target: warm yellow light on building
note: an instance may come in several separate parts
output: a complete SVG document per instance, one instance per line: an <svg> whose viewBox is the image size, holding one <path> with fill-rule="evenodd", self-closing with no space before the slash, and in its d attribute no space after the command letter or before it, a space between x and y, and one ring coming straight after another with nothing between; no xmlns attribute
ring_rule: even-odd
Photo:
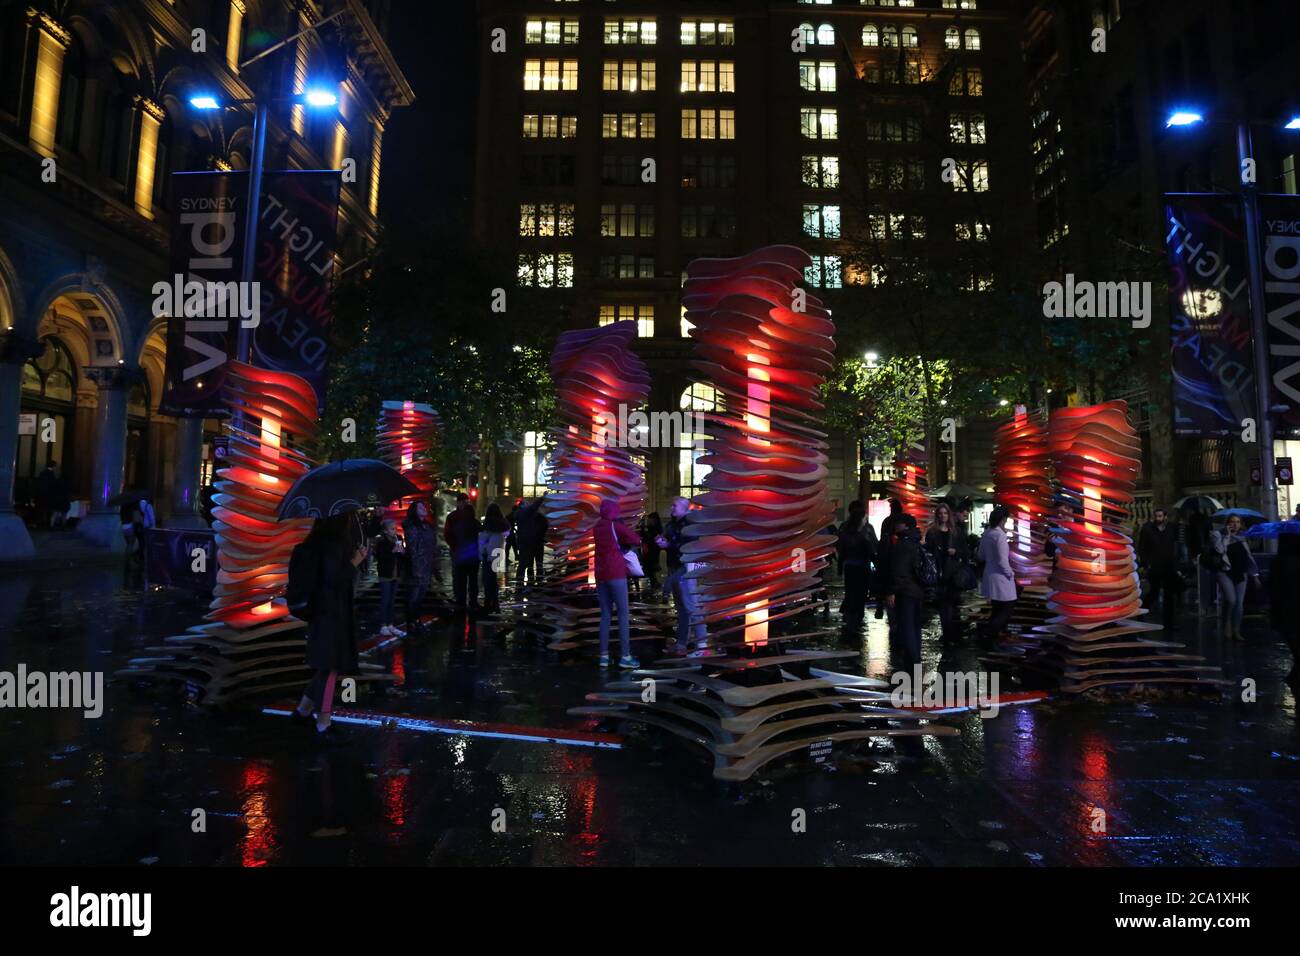
<svg viewBox="0 0 1300 956"><path fill-rule="evenodd" d="M158 139L160 127L164 116L163 110L156 104L138 96L134 102L140 114L140 131L138 147L134 203L137 211L148 218L153 218L152 206L156 172Z"/></svg>
<svg viewBox="0 0 1300 956"><path fill-rule="evenodd" d="M371 215L377 215L378 211L382 140L384 129L382 124L378 121L373 124L371 144L371 160L369 174L368 204Z"/></svg>
<svg viewBox="0 0 1300 956"><path fill-rule="evenodd" d="M38 42L29 133L30 144L35 151L46 157L54 157L62 70L65 52L71 41L71 34L47 16L42 14L32 21L38 27Z"/></svg>
<svg viewBox="0 0 1300 956"><path fill-rule="evenodd" d="M242 23L246 10L243 0L231 0L231 5L226 44L226 60L229 67L232 71L238 73L240 54L242 43Z"/></svg>

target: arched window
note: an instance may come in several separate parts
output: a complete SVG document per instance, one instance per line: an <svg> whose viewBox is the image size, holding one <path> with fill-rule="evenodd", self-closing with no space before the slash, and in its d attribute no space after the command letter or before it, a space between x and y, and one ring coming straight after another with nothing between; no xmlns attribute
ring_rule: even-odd
<svg viewBox="0 0 1300 956"><path fill-rule="evenodd" d="M833 27L829 24L823 23L817 29L817 43L821 45L833 45L835 42L835 35Z"/></svg>
<svg viewBox="0 0 1300 956"><path fill-rule="evenodd" d="M42 355L27 362L23 371L23 391L33 395L57 401L72 403L75 399L76 369L70 352L60 339L47 335L43 340L46 347Z"/></svg>
<svg viewBox="0 0 1300 956"><path fill-rule="evenodd" d="M879 32L875 24L867 23L862 29L862 42L864 46L871 47L876 47L880 45L880 41Z"/></svg>
<svg viewBox="0 0 1300 956"><path fill-rule="evenodd" d="M804 22L799 25L799 30L803 43L807 46L814 45L816 42L815 30L811 23Z"/></svg>
<svg viewBox="0 0 1300 956"><path fill-rule="evenodd" d="M131 136L134 110L128 78L111 65L107 70L105 78L105 89L101 113L100 170L125 189L130 163Z"/></svg>
<svg viewBox="0 0 1300 956"><path fill-rule="evenodd" d="M83 119L83 108L86 91L85 61L80 40L74 35L71 43L65 52L60 81L56 142L61 149L76 153L80 150Z"/></svg>
<svg viewBox="0 0 1300 956"><path fill-rule="evenodd" d="M980 50L980 35L977 29L968 27L965 31L965 45L966 49L976 51Z"/></svg>
<svg viewBox="0 0 1300 956"><path fill-rule="evenodd" d="M913 48L918 47L919 43L917 32L915 28L909 25L902 28L902 43L904 47Z"/></svg>
<svg viewBox="0 0 1300 956"><path fill-rule="evenodd" d="M897 28L891 25L886 25L882 30L882 46L887 47L897 47L899 43L898 32Z"/></svg>
<svg viewBox="0 0 1300 956"><path fill-rule="evenodd" d="M960 49L961 44L960 33L956 27L948 27L945 31L945 49L954 50Z"/></svg>

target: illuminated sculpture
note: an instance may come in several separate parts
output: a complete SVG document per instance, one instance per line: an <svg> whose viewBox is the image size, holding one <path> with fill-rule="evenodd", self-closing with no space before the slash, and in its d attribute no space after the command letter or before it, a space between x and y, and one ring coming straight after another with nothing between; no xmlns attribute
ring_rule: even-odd
<svg viewBox="0 0 1300 956"><path fill-rule="evenodd" d="M894 463L895 476L887 485L887 496L900 502L903 512L912 516L917 520L918 528L923 534L930 522L932 505L926 495L928 484L926 465L927 460L924 448L917 444L912 444L900 454Z"/></svg>
<svg viewBox="0 0 1300 956"><path fill-rule="evenodd" d="M437 487L438 475L435 458L441 423L439 416L429 405L410 401L385 401L382 405L376 432L377 457L397 470L421 490L420 499L430 501ZM396 500L386 508L385 517L396 519L400 528L405 512L417 498L413 497Z"/></svg>
<svg viewBox="0 0 1300 956"><path fill-rule="evenodd" d="M1143 614L1133 544L1127 532L1140 465L1140 442L1121 400L1092 406L1064 408L1052 411L1047 435L1051 462L1058 485L1058 509L1053 521L1052 539L1056 546L1056 565L1048 580L1047 607L1053 615L1047 624L1035 628L1013 658L1029 666L1048 671L1058 678L1063 691L1078 692L1112 685L1187 684L1210 686L1220 683L1217 668L1206 666L1204 658L1183 653L1182 645L1150 639L1146 634L1162 627L1135 620Z"/></svg>
<svg viewBox="0 0 1300 956"><path fill-rule="evenodd" d="M207 623L167 639L165 645L148 649L159 656L132 659L121 676L171 679L192 686L205 703L214 705L275 689L300 687L310 673L304 659L306 623L291 616L284 601L290 552L309 532L311 520L277 521L276 514L285 493L315 463L299 449L317 436L316 395L305 379L232 361L224 389L231 416L226 425L229 437L224 466L218 470L213 515L219 564ZM362 664L366 676L375 677L374 668Z"/></svg>
<svg viewBox="0 0 1300 956"><path fill-rule="evenodd" d="M629 435L619 435L620 422L626 423L629 411L641 407L649 397L650 379L644 362L630 350L637 333L635 322L625 321L593 329L569 330L559 336L551 358L551 371L557 386L557 405L565 425L552 430L556 447L555 463L544 506L556 555L564 566L563 583L580 587L594 583L594 541L592 533L603 500L618 498L621 519L635 523L643 510L645 494L644 467L629 454Z"/></svg>
<svg viewBox="0 0 1300 956"><path fill-rule="evenodd" d="M1051 559L1045 554L1049 516L1052 506L1052 485L1048 476L1051 456L1045 417L1040 411L1031 413L1023 406L1017 406L1013 418L999 427L995 435L993 467L995 500L1008 508L1010 515L1010 563L1019 585L1038 589L1046 584L1052 569Z"/></svg>
<svg viewBox="0 0 1300 956"><path fill-rule="evenodd" d="M828 446L825 433L816 429L814 415L823 408L819 392L834 359L833 323L820 301L797 286L811 260L805 252L790 246L769 246L737 259L696 259L688 267L682 300L696 345L693 365L721 398L720 408L704 414L707 449L699 464L711 468L686 526L683 559L704 566L687 572L697 578L700 603L706 625L742 619L745 641L765 641L769 622L801 611L819 590L818 575L835 541L825 530L834 518L827 494Z"/></svg>

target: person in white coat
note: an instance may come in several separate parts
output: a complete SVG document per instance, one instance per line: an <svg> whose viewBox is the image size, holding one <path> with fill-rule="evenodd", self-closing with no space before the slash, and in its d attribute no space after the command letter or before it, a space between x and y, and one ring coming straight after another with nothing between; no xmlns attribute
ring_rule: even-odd
<svg viewBox="0 0 1300 956"><path fill-rule="evenodd" d="M994 641L1001 635L1009 621L1017 599L1017 593L1014 573L1009 562L1009 542L1004 526L1009 514L1006 506L998 505L993 508L985 531L980 541L978 555L983 564L980 593L992 603L992 612L983 632L986 640Z"/></svg>

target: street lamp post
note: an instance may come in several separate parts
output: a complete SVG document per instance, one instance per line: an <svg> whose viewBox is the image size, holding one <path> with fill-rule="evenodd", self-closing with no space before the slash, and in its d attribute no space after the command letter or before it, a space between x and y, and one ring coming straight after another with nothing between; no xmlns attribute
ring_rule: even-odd
<svg viewBox="0 0 1300 956"><path fill-rule="evenodd" d="M1255 368L1256 433L1259 445L1262 510L1267 520L1278 521L1277 490L1274 456L1272 410L1269 383L1271 378L1268 345L1268 326L1264 298L1264 287L1260 248L1258 201L1256 176L1244 176L1248 161L1254 162L1249 119L1236 124L1238 163L1246 238L1253 363ZM1180 109L1171 113L1166 122L1166 128L1193 126L1206 121L1198 110ZM1300 120L1292 119L1284 129L1300 129Z"/></svg>

